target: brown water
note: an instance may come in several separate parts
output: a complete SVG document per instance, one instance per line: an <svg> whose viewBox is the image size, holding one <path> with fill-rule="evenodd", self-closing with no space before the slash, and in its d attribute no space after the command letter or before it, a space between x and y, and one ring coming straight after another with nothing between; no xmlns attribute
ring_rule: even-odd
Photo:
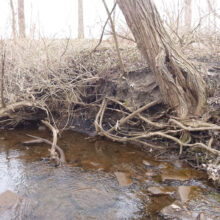
<svg viewBox="0 0 220 220"><path fill-rule="evenodd" d="M169 205L177 199L178 191L182 191L181 200L187 203L192 211L197 213L204 212L214 213L215 219L220 219L218 207L220 207L220 198L218 193L212 188L207 185L204 174L184 165L180 161L174 160L170 163L162 161L156 161L143 152L136 150L131 146L123 145L98 139L92 141L86 136L78 133L68 132L63 133L59 141L59 146L63 148L68 163L61 167L56 168L47 161L48 153L48 145L24 146L22 142L31 139L24 134L26 133L50 139L48 132L32 131L12 131L8 132L2 131L0 137L0 193L10 190L18 195L19 199L13 207L1 207L1 194L0 197L0 218L5 220L16 219L45 220L50 219L54 220L91 219L159 219L158 214L162 208Z"/></svg>

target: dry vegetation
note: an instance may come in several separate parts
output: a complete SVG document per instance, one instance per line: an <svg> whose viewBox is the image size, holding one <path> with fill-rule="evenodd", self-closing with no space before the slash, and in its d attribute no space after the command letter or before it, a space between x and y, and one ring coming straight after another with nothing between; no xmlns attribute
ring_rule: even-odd
<svg viewBox="0 0 220 220"><path fill-rule="evenodd" d="M1 41L1 54L5 53L5 59L2 55L2 63L4 63L2 94L2 107L0 111L0 128L12 128L28 122L37 123L41 120L46 119L52 124L54 129L61 130L75 126L76 120L84 126L83 121L95 122L95 127L98 134L119 142L132 142L143 146L149 150L159 150L160 154L170 149L179 149L180 154L186 156L191 161L196 161L197 167L205 167L215 181L219 179L219 170L220 142L219 138L220 124L219 113L212 105L217 103L218 97L211 98L209 111L200 120L180 121L172 111L162 104L160 100L147 100L143 103L135 105L132 101L115 94L115 90L119 84L125 84L131 91L136 83L134 78L134 85L128 79L129 74L141 71L146 71L147 65L143 60L134 42L120 39L120 51L127 75L122 77L117 54L114 48L114 43L111 39L104 41L100 47L93 51L99 41L79 40L50 40L46 39L38 40L32 40ZM193 60L207 78L204 69L213 68L219 73L219 58L220 48L218 35L214 36L205 35L199 38L194 35L192 40L182 45L186 55ZM218 81L214 86L219 87ZM152 91L156 89L154 85Z"/></svg>
<svg viewBox="0 0 220 220"><path fill-rule="evenodd" d="M4 68L3 93L2 103L5 103L6 107L1 110L3 115L1 123L2 128L11 128L15 127L24 120L38 120L47 117L61 130L71 125L70 119L77 116L74 114L81 114L80 109L89 106L97 107L105 94L101 93L98 89L102 80L106 81L107 79L116 80L120 74L116 51L112 48L112 43L108 41L103 43L102 46L91 54L90 53L97 43L96 41L60 40L30 40L7 41L2 41L2 50L5 54ZM139 54L133 43L129 46L122 46L121 53L127 70L131 71L144 66ZM16 114L11 114L6 110L11 110L16 112Z"/></svg>

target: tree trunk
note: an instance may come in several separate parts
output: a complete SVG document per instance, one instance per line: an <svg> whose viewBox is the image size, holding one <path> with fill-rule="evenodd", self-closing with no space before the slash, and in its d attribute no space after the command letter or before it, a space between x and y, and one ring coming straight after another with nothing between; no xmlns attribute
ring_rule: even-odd
<svg viewBox="0 0 220 220"><path fill-rule="evenodd" d="M152 0L117 0L117 2L122 11L129 26L136 40L138 47L142 53L151 69L154 73L164 101L177 111L179 117L184 118L190 115L201 115L206 104L206 86L204 81L194 66L183 55L179 49L175 46L166 30L165 30L158 12Z"/></svg>
<svg viewBox="0 0 220 220"><path fill-rule="evenodd" d="M78 39L84 39L84 23L83 8L83 0L78 0Z"/></svg>
<svg viewBox="0 0 220 220"><path fill-rule="evenodd" d="M26 37L25 30L25 21L24 6L24 0L18 0L18 18L19 32L19 36L20 38L24 38Z"/></svg>
<svg viewBox="0 0 220 220"><path fill-rule="evenodd" d="M10 0L10 4L12 16L12 31L13 37L15 40L16 36L16 25L15 12L14 7L13 0Z"/></svg>
<svg viewBox="0 0 220 220"><path fill-rule="evenodd" d="M191 30L192 18L192 0L184 0L184 19L185 31L188 32Z"/></svg>

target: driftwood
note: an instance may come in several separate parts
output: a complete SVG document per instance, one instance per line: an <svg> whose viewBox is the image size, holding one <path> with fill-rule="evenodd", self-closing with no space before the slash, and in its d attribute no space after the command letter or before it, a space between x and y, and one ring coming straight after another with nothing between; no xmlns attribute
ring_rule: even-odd
<svg viewBox="0 0 220 220"><path fill-rule="evenodd" d="M54 144L50 141L48 140L47 139L32 135L28 134L25 134L29 137L34 138L34 139L27 141L23 142L24 145L33 145L38 144L45 143L49 145L50 145ZM59 155L59 161L60 163L64 163L66 162L65 155L62 149L56 144L55 146L55 150L58 151Z"/></svg>
<svg viewBox="0 0 220 220"><path fill-rule="evenodd" d="M51 158L52 160L56 160L58 159L57 156L58 156L56 152L57 139L57 135L59 131L50 124L49 122L42 120L41 122L52 131L53 136L53 140L52 145L50 150Z"/></svg>

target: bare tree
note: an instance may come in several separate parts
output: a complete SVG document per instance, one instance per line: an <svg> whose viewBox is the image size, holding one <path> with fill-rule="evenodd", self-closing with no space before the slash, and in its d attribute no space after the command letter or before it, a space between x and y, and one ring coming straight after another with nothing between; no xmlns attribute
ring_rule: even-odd
<svg viewBox="0 0 220 220"><path fill-rule="evenodd" d="M185 118L190 115L200 115L204 110L206 103L206 86L204 81L201 76L192 63L190 63L172 41L163 24L155 5L152 0L117 0L117 2L122 11L129 26L136 40L138 47L142 53L151 69L155 75L164 101L177 111L178 115L182 118Z"/></svg>
<svg viewBox="0 0 220 220"><path fill-rule="evenodd" d="M219 19L220 19L220 15L216 12L216 2L215 1L207 0L207 2L209 9L211 13L209 14L213 14L213 21L214 19L213 24L214 22L213 27L215 32L217 29L217 23L216 18Z"/></svg>
<svg viewBox="0 0 220 220"><path fill-rule="evenodd" d="M78 39L84 39L84 18L83 13L84 15L83 10L83 0L78 0Z"/></svg>
<svg viewBox="0 0 220 220"><path fill-rule="evenodd" d="M26 29L25 26L25 20L24 5L24 0L18 0L18 18L19 32L19 36L20 38L24 38L26 37L25 30Z"/></svg>
<svg viewBox="0 0 220 220"><path fill-rule="evenodd" d="M10 0L10 4L12 16L12 31L13 37L15 40L16 36L16 22L15 13L13 0Z"/></svg>
<svg viewBox="0 0 220 220"><path fill-rule="evenodd" d="M185 29L188 33L191 29L192 19L192 0L184 0L184 21Z"/></svg>

